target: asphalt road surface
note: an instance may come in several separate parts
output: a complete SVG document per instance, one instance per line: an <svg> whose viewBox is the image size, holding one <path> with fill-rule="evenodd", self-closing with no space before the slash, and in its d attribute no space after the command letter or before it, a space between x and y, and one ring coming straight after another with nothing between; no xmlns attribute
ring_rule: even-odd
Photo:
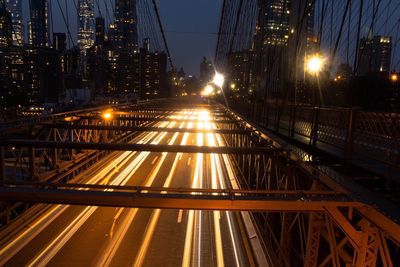
<svg viewBox="0 0 400 267"><path fill-rule="evenodd" d="M66 205L41 205L47 208L44 213L12 236L0 249L0 266L250 266L254 265L254 259L240 213L220 211L166 210L70 206ZM82 174L82 180L89 184L133 185L182 188L231 188L235 182L228 156L212 154L199 154L132 152L116 152L104 159ZM182 133L144 132L134 142L145 144L194 145L221 146L225 145L223 139L219 134L209 133ZM177 121L159 122L154 126L208 129L214 129L215 125L210 120L210 113L206 110L179 110L168 118L177 118ZM195 119L196 122L178 122L182 119Z"/></svg>

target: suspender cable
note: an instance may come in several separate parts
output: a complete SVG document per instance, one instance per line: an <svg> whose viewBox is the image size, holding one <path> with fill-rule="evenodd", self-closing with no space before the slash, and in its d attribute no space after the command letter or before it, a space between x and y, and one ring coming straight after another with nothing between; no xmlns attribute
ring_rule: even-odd
<svg viewBox="0 0 400 267"><path fill-rule="evenodd" d="M167 54L169 63L172 70L175 70L175 68L173 64L171 56L167 42L165 34L161 21L158 9L156 2L156 0L152 0L154 10L156 14L157 20L161 33L164 44Z"/></svg>

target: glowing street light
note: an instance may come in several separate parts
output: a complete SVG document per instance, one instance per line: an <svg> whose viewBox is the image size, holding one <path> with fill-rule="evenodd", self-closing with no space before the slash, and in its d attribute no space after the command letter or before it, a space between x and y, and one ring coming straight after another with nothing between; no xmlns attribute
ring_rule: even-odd
<svg viewBox="0 0 400 267"><path fill-rule="evenodd" d="M217 86L221 88L223 87L225 80L225 78L223 74L216 72L213 79L212 83L213 83Z"/></svg>
<svg viewBox="0 0 400 267"><path fill-rule="evenodd" d="M206 85L202 92L201 93L202 96L209 96L209 95L213 94L214 90L214 87L210 85Z"/></svg>
<svg viewBox="0 0 400 267"><path fill-rule="evenodd" d="M399 79L399 75L395 73L394 72L391 76L391 81L393 82L397 82Z"/></svg>
<svg viewBox="0 0 400 267"><path fill-rule="evenodd" d="M111 120L112 118L112 113L109 111L107 111L102 114L102 118L106 120Z"/></svg>
<svg viewBox="0 0 400 267"><path fill-rule="evenodd" d="M312 56L306 60L306 71L310 73L311 74L318 75L323 69L325 61L326 60L319 55L317 54Z"/></svg>

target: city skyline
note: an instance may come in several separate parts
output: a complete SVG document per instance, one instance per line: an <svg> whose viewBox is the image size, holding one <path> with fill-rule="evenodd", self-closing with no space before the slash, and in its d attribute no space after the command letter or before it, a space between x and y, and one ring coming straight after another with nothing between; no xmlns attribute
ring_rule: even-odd
<svg viewBox="0 0 400 267"><path fill-rule="evenodd" d="M197 76L199 73L198 65L201 61L202 57L205 56L210 59L214 58L220 11L221 11L222 1L216 1L208 0L204 1L192 0L187 1L177 0L171 0L169 1L159 1L159 8L173 59L176 63L177 67L184 67L186 72ZM77 20L70 19L77 14L73 5L69 5L69 15L70 31L73 39L77 43ZM98 16L100 11L106 21L106 25L112 22L111 8L108 5L108 12L105 7L104 2L100 2L100 8L95 8L95 16ZM60 19L54 22L54 32L67 32L63 21ZM26 24L28 17L29 10L28 1L22 3L23 5L23 16ZM399 68L400 57L397 52L392 61L395 67ZM61 18L61 14L59 8L55 5L51 6L56 17ZM392 36L394 45L393 52L397 51L396 46L400 42L393 32ZM346 56L344 51L339 51L339 61L346 61ZM389 4L394 5L390 0L382 0L381 8ZM364 26L361 37L367 36L368 32ZM389 25L394 25L396 21L395 17L388 21ZM320 6L320 1L316 1L316 8ZM378 32L374 35L386 35L382 32ZM203 21L204 14L207 14L207 19ZM174 16L175 12L179 12L180 16ZM352 51L353 57L355 52L355 46ZM363 24L367 24L367 19ZM25 35L28 33L26 29ZM342 62L335 62L338 64Z"/></svg>

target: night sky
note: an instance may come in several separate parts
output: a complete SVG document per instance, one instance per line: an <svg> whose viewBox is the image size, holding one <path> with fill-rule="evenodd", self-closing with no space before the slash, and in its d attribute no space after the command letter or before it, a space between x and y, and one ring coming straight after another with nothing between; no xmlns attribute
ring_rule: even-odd
<svg viewBox="0 0 400 267"><path fill-rule="evenodd" d="M213 59L214 55L220 14L222 4L222 0L158 0L161 17L166 33L173 60L175 64L178 68L182 66L187 74L198 75L199 69L199 65L203 56L205 56L209 59ZM394 45L393 49L396 54L392 61L392 66L400 69L400 49L396 49L400 42L399 37L399 24L400 4L399 0L382 0L381 9L383 9L390 3L390 13L393 13L389 22ZM54 32L66 32L66 28L62 18L56 1L52 1ZM72 36L76 39L76 32L77 26L76 11L72 0L60 0L60 4L68 3L69 17L70 27ZM23 1L23 10L25 22L29 19L29 1ZM105 10L104 2L110 3L114 0L99 0L102 12L107 21L110 22L110 18L107 18ZM384 11L380 20L382 22L387 17ZM368 27L364 27L363 32L363 36L367 32ZM336 4L340 6L343 0L339 0ZM372 2L375 0L365 0L366 3ZM339 51L339 57L343 58L341 51ZM364 9L368 10L368 5L366 4ZM342 38L342 42L345 42L346 38ZM96 8L96 17L99 11ZM371 16L366 16L367 21ZM365 25L370 25L366 20ZM344 47L341 42L341 47ZM354 48L352 52L354 55Z"/></svg>

